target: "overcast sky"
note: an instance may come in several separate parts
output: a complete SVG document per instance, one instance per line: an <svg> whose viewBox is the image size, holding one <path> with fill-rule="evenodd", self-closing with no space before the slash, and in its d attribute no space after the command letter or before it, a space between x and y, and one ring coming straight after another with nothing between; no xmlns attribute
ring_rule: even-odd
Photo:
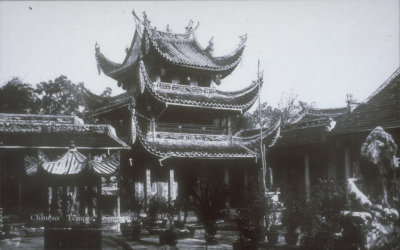
<svg viewBox="0 0 400 250"><path fill-rule="evenodd" d="M20 77L23 81L34 84L56 78L61 74L65 75L75 83L84 82L86 87L98 94L108 86L112 88L114 94L122 93L115 81L103 74L98 76L94 53L94 46L96 41L100 44L102 52L111 60L121 63L125 56L125 49L130 45L134 32L134 20L131 13L133 7L140 17L145 10L153 26L163 30L168 23L174 32L182 33L190 19L201 24L195 35L205 48L209 39L214 35L215 55L224 55L235 49L239 42L238 36L247 33L248 37L243 59L234 72L222 81L221 90L236 90L246 87L251 81L256 79L258 58L264 73L264 84L262 92L262 100L274 105L278 103L283 92L287 93L291 91L298 94L299 98L307 102L315 102L318 107L335 107L344 106L346 93L351 93L361 101L367 97L399 67L399 13L400 9L398 0L356 1L318 1L298 0L300 1L208 2L193 1L157 2L118 2L96 1L84 2L79 1L65 2L0 2L0 81L1 85L15 76Z"/></svg>

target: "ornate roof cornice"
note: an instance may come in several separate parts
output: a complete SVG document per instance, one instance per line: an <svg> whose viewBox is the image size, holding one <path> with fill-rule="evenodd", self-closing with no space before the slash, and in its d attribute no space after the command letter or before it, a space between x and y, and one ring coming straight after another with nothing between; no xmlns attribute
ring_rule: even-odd
<svg viewBox="0 0 400 250"><path fill-rule="evenodd" d="M158 82L153 82L150 80L143 62L139 62L138 75L140 86L142 92L146 89L153 97L160 101L169 105L174 105L191 106L205 108L234 110L244 112L252 106L258 97L258 89L259 85L257 81L255 81L246 88L238 91L228 92L221 91L214 88L197 87L191 86Z"/></svg>
<svg viewBox="0 0 400 250"><path fill-rule="evenodd" d="M274 144L279 136L279 131L280 121L270 128L263 131L261 138L257 131L250 136L244 137L237 134L235 136L229 135L199 134L181 133L144 131L144 127L148 125L144 122L138 122L135 115L136 128L139 140L145 149L152 154L160 158L168 158L172 157L179 158L216 158L220 159L239 158L258 158L260 153L258 146L261 139L269 147Z"/></svg>

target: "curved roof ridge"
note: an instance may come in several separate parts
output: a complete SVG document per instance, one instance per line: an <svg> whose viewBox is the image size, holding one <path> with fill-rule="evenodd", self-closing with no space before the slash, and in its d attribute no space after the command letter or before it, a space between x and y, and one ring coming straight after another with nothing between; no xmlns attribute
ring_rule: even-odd
<svg viewBox="0 0 400 250"><path fill-rule="evenodd" d="M98 64L99 72L100 74L100 68L106 75L115 79L118 75L134 65L138 60L141 56L141 40L142 36L140 34L140 28L136 24L136 29L130 47L127 51L125 58L122 64L116 63L110 60L103 55L100 51L100 47L96 44L96 55L95 53L97 64Z"/></svg>
<svg viewBox="0 0 400 250"><path fill-rule="evenodd" d="M95 55L98 68L100 75L100 68L103 73L107 75L111 74L115 71L116 71L122 67L122 64L117 63L112 61L104 56L104 54L100 52L100 48L96 42L95 51Z"/></svg>

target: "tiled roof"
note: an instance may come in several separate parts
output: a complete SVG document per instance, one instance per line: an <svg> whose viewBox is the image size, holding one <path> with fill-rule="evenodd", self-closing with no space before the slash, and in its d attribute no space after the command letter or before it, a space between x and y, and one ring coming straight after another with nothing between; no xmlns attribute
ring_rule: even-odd
<svg viewBox="0 0 400 250"><path fill-rule="evenodd" d="M127 52L127 55L123 63L121 64L113 62L105 57L100 51L100 48L97 44L95 50L96 51L95 55L98 67L99 75L101 71L108 76L114 79L119 81L124 79L125 75L124 74L128 71L134 69L137 62L140 57L141 53L141 35L140 35L137 26L132 43L130 48Z"/></svg>
<svg viewBox="0 0 400 250"><path fill-rule="evenodd" d="M327 108L323 109L310 107L305 107L297 119L286 126L284 129L289 129L300 128L320 126L326 126L329 119L336 121L341 117L345 115L348 111L348 107L334 108Z"/></svg>
<svg viewBox="0 0 400 250"><path fill-rule="evenodd" d="M315 108L306 108L303 113L304 113L301 118L297 123L305 123L319 119L325 119L332 118L335 120L339 117L343 116L348 110L348 108L346 107L341 107L339 108L327 108L323 109Z"/></svg>
<svg viewBox="0 0 400 250"><path fill-rule="evenodd" d="M127 92L111 97L102 97L95 94L89 91L86 91L85 94L86 94L86 98L88 98L92 99L93 105L90 112L89 111L89 116L95 116L104 113L126 106L135 105L135 99L132 92Z"/></svg>
<svg viewBox="0 0 400 250"><path fill-rule="evenodd" d="M192 68L216 71L222 71L232 69L239 63L245 47L245 37L241 40L237 49L228 55L219 57L215 57L205 49L200 46L192 32L187 38L177 37L172 34L158 31L146 26L144 35L150 40L151 48L167 61L172 64Z"/></svg>
<svg viewBox="0 0 400 250"><path fill-rule="evenodd" d="M113 62L105 57L100 51L100 47L96 43L95 54L99 72L102 71L108 76L118 81L124 81L131 70L141 57L145 59L148 54L157 55L168 63L182 67L208 71L219 73L224 77L232 71L239 63L245 47L246 36L242 36L239 44L236 50L226 56L214 57L210 51L210 48L202 48L197 41L194 35L194 29L190 28L185 34L176 34L169 32L164 32L160 31L155 28L150 26L150 23L147 19L146 22L137 21L136 30L130 48L127 52L126 57L122 64ZM154 52L150 54L150 50Z"/></svg>
<svg viewBox="0 0 400 250"><path fill-rule="evenodd" d="M320 143L324 142L324 137L326 133L326 126L316 126L314 127L309 127L290 129L286 129L281 131L281 135L278 139L274 147L278 148L283 147L287 147L304 145Z"/></svg>
<svg viewBox="0 0 400 250"><path fill-rule="evenodd" d="M367 98L365 102L361 104L350 113L338 120L336 127L331 133L335 134L352 133L362 131L372 131L375 127L380 126L385 129L392 128L396 128L400 127L400 68L395 71L393 75L378 88L371 96Z"/></svg>
<svg viewBox="0 0 400 250"><path fill-rule="evenodd" d="M258 83L256 80L246 88L240 91L228 92L221 91L214 88L210 88L194 87L176 84L156 83L151 82L147 74L146 69L143 63L139 63L139 83L143 91L145 88L152 96L158 100L167 104L187 106L192 106L209 108L237 110L243 112L249 109L255 102L258 96Z"/></svg>
<svg viewBox="0 0 400 250"><path fill-rule="evenodd" d="M160 158L168 158L172 157L181 158L256 158L260 156L256 148L253 148L254 145L259 143L260 136L257 134L247 137L241 137L226 135L216 135L198 134L180 133L158 132L154 134L146 132L144 128L147 126L141 122L136 122L139 140L145 149ZM274 142L276 137L279 132L278 126L277 126L263 134L263 139L270 143Z"/></svg>
<svg viewBox="0 0 400 250"><path fill-rule="evenodd" d="M125 143L116 136L114 128L108 125L103 125L85 124L79 118L72 116L38 115L5 114L0 112L0 148L16 148L20 147L37 148L67 148L71 140L74 140L78 148L111 148L120 149L129 148Z"/></svg>
<svg viewBox="0 0 400 250"><path fill-rule="evenodd" d="M283 128L275 146L276 148L284 147L288 147L321 143L324 142L326 136L330 129L333 129L336 125L338 119L346 114L348 108L335 108L321 109L306 107L300 116L295 122L288 125Z"/></svg>

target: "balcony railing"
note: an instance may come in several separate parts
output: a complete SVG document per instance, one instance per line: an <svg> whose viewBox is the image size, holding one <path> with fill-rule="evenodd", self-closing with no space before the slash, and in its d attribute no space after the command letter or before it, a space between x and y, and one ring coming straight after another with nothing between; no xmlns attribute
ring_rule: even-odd
<svg viewBox="0 0 400 250"><path fill-rule="evenodd" d="M214 126L207 125L189 124L164 123L157 123L156 122L154 131L157 132L181 133L196 134L218 135L226 135L228 130ZM148 131L151 132L151 127L149 123Z"/></svg>
<svg viewBox="0 0 400 250"><path fill-rule="evenodd" d="M161 82L156 82L155 84L155 88L166 90L171 90L171 91L184 93L197 94L203 95L204 94L211 94L216 92L216 89L214 88L205 87L191 86L186 85L176 84Z"/></svg>

